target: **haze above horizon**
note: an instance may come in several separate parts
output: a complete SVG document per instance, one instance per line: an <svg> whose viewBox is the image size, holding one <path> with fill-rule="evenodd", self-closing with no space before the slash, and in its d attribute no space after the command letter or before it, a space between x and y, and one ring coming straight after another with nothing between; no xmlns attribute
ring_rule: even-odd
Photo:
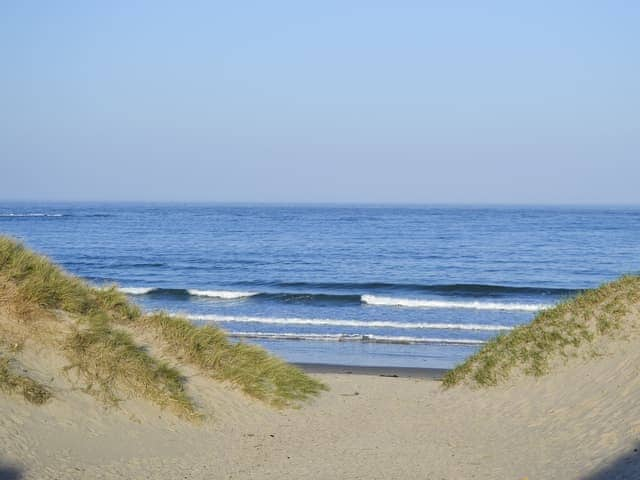
<svg viewBox="0 0 640 480"><path fill-rule="evenodd" d="M640 204L640 29L640 6L623 2L538 2L528 5L499 2L429 5L419 2L385 5L381 2L323 2L314 5L286 2L223 5L212 2L15 2L0 5L0 103L0 199L46 201L134 201L271 203L458 204Z"/></svg>

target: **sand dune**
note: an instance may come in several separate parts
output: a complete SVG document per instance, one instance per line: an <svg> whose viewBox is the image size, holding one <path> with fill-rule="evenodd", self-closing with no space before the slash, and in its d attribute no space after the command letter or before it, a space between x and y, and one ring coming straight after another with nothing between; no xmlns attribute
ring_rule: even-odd
<svg viewBox="0 0 640 480"><path fill-rule="evenodd" d="M297 410L276 410L219 383L213 382L184 365L189 392L209 418L199 424L188 423L142 400L126 399L119 408L107 408L77 388L70 380L56 374L66 361L51 352L25 350L18 359L42 381L53 377L54 398L43 406L34 406L14 397L0 396L0 467L26 478L274 478L378 478L383 479L432 478L640 478L640 455L634 451L640 438L640 341L636 338L611 340L597 357L571 359L568 364L541 378L519 377L504 385L487 389L455 388L444 391L437 380L381 377L376 375L318 374L332 389L309 405Z"/></svg>

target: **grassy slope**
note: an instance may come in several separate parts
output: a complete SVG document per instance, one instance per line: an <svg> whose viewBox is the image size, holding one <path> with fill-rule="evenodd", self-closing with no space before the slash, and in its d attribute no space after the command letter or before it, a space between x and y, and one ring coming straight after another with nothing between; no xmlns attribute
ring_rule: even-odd
<svg viewBox="0 0 640 480"><path fill-rule="evenodd" d="M517 372L537 376L547 373L554 361L567 358L580 352L582 347L595 344L602 338L623 335L630 328L635 328L640 315L640 276L625 276L615 281L585 292L550 309L540 312L530 324L520 326L506 334L501 335L488 342L483 348L445 376L443 382L445 387L466 383L484 386L498 384Z"/></svg>
<svg viewBox="0 0 640 480"><path fill-rule="evenodd" d="M209 376L215 379L230 381L238 386L246 393L256 398L267 401L277 406L284 406L293 402L302 401L316 394L326 387L318 382L313 380L300 370L271 355L265 350L259 347L242 343L231 343L220 329L211 326L197 327L184 318L170 316L165 313L156 313L140 318L143 325L158 332L173 354L198 367Z"/></svg>
<svg viewBox="0 0 640 480"><path fill-rule="evenodd" d="M47 259L32 252L19 243L7 237L0 237L0 307L12 321L0 323L0 352L7 352L11 347L18 350L26 339L54 347L64 353L70 363L68 367L84 380L88 391L111 403L117 402L120 392L128 392L148 399L185 417L194 418L198 416L194 404L185 394L183 377L178 370L153 357L136 343L134 338L122 328L154 330L168 351L199 368L213 379L232 382L248 394L277 406L292 405L316 395L326 387L294 367L272 356L262 349L254 346L229 342L224 332L214 327L197 328L184 319L160 313L145 315L115 288L97 289L66 273ZM16 377L9 370L8 358L0 366L0 389L15 391Z"/></svg>

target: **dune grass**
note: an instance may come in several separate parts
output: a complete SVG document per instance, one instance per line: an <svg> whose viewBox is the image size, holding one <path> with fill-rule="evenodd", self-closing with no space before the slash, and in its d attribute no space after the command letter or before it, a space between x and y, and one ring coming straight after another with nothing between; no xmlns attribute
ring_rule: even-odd
<svg viewBox="0 0 640 480"><path fill-rule="evenodd" d="M629 317L636 318L640 304L640 276L628 275L595 289L586 291L550 309L540 312L531 323L517 327L508 333L500 335L488 342L475 354L444 376L442 385L449 387L462 383L467 383L482 386L493 386L507 379L516 370L528 375L541 376L548 372L551 364L555 359L568 357L575 354L582 345L589 344L604 336L614 336L624 330Z"/></svg>
<svg viewBox="0 0 640 480"><path fill-rule="evenodd" d="M154 358L137 345L128 333L109 327L107 322L102 319L93 319L88 328L75 330L65 338L63 349L71 363L65 370L76 370L86 383L86 391L94 394L108 403L117 404L119 400L118 390L127 390L143 398L149 399L162 407L167 407L180 416L194 418L198 416L194 405L185 392L183 378L177 370Z"/></svg>
<svg viewBox="0 0 640 480"><path fill-rule="evenodd" d="M51 392L45 386L33 379L25 375L14 372L10 367L10 358L0 357L0 391L7 393L21 393L26 401L39 405L46 403L51 397Z"/></svg>
<svg viewBox="0 0 640 480"><path fill-rule="evenodd" d="M86 384L86 390L110 403L117 403L120 392L129 392L171 409L181 416L192 418L197 416L195 405L185 393L183 377L178 370L155 358L135 341L134 337L123 328L154 331L169 352L181 360L195 365L211 378L230 382L249 395L277 406L292 405L318 394L325 386L259 347L229 341L225 333L216 327L196 327L186 320L161 313L146 315L114 286L106 288L95 288L64 271L45 257L38 255L11 238L0 236L0 307L9 313L30 338L38 338L38 320L44 317L55 319L61 324L57 335L46 335L42 341L59 348L70 362L67 371L76 371ZM62 321L61 317L71 318L71 323Z"/></svg>
<svg viewBox="0 0 640 480"><path fill-rule="evenodd" d="M232 343L220 329L211 326L197 327L185 319L163 313L156 313L140 318L145 328L153 328L161 337L173 354L198 367L215 379L229 381L238 386L246 393L253 397L267 401L277 406L283 406L305 400L326 389L326 386L306 375L299 369L269 354L262 348L242 343Z"/></svg>
<svg viewBox="0 0 640 480"><path fill-rule="evenodd" d="M17 287L11 300L12 305L24 317L34 313L39 314L44 310L60 310L72 314L91 317L96 314L106 315L110 320L134 319L141 315L139 308L132 304L114 287L106 289L93 288L84 281L65 272L47 258L31 251L9 237L0 237L0 279Z"/></svg>

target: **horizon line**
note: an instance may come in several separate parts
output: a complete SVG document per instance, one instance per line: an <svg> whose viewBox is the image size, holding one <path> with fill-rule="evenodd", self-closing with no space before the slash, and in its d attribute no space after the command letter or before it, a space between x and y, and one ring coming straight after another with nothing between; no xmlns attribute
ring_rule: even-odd
<svg viewBox="0 0 640 480"><path fill-rule="evenodd" d="M125 205L193 205L248 206L298 206L337 207L344 206L381 207L504 207L565 207L600 208L604 207L635 208L640 208L640 203L607 202L597 203L581 203L561 202L557 203L519 202L423 202L397 201L384 201L380 202L372 201L267 201L217 200L89 200L69 199L65 200L55 199L0 199L0 204L65 204L69 205L92 204Z"/></svg>

